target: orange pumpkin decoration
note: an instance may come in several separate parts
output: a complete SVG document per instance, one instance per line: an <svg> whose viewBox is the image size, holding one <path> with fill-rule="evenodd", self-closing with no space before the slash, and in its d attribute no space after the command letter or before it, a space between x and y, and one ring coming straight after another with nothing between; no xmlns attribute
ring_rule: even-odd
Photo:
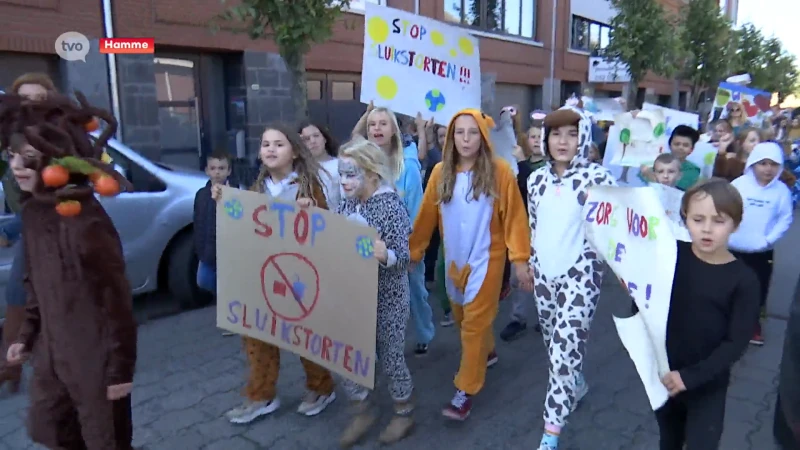
<svg viewBox="0 0 800 450"><path fill-rule="evenodd" d="M94 116L90 121L85 124L85 128L87 132L91 132L95 131L99 129L99 121Z"/></svg>
<svg viewBox="0 0 800 450"><path fill-rule="evenodd" d="M59 165L50 165L42 170L41 174L43 183L48 187L59 188L64 186L68 183L70 174L68 170L64 167Z"/></svg>
<svg viewBox="0 0 800 450"><path fill-rule="evenodd" d="M99 195L109 197L118 195L120 191L120 187L118 182L112 177L108 175L104 174L100 174L99 176L95 176L92 180L94 187L94 189Z"/></svg>
<svg viewBox="0 0 800 450"><path fill-rule="evenodd" d="M78 215L81 211L81 205L78 201L70 200L59 202L56 206L56 210L58 214L64 217L73 217Z"/></svg>

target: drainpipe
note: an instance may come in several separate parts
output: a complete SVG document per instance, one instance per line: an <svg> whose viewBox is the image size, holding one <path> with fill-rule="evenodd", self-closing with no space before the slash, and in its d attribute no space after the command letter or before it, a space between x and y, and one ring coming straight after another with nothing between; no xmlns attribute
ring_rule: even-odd
<svg viewBox="0 0 800 450"><path fill-rule="evenodd" d="M552 0L551 40L550 61L550 94L549 103L545 109L548 110L554 105L555 88L554 90L555 70L556 42L557 9L558 0Z"/></svg>
<svg viewBox="0 0 800 450"><path fill-rule="evenodd" d="M415 15L419 15L420 5L420 0L415 0L414 7L414 13Z"/></svg>
<svg viewBox="0 0 800 450"><path fill-rule="evenodd" d="M112 53L106 54L108 70L108 75L110 88L112 112L118 123L115 139L122 141L122 129L123 125L121 121L121 114L118 77L116 59L116 55ZM104 26L104 38L113 38L114 34L112 4L112 0L102 0L102 10Z"/></svg>

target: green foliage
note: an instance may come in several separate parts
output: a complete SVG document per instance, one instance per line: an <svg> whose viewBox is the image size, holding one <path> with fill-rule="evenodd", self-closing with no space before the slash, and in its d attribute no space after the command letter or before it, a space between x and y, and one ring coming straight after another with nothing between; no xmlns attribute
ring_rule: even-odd
<svg viewBox="0 0 800 450"><path fill-rule="evenodd" d="M608 58L621 60L629 66L633 87L637 85L651 71L657 75L668 76L672 75L676 68L674 63L677 47L673 18L669 17L657 0L610 0L611 5L616 9L617 14L611 21L610 41L605 53Z"/></svg>
<svg viewBox="0 0 800 450"><path fill-rule="evenodd" d="M714 86L727 75L729 63L731 28L730 22L721 13L718 0L691 0L681 8L681 21L679 32L680 56L677 60L681 66L679 74L679 78L692 84L691 101L693 106L699 96L700 91L709 86Z"/></svg>
<svg viewBox="0 0 800 450"><path fill-rule="evenodd" d="M751 86L778 94L781 101L787 96L800 90L800 74L795 56L787 52L780 41L775 37L767 38L752 24L747 24L732 33L734 50L731 56L731 73L750 73L752 80Z"/></svg>
<svg viewBox="0 0 800 450"><path fill-rule="evenodd" d="M290 72L293 76L292 96L296 106L298 118L305 118L307 110L305 66L304 57L314 44L323 43L332 36L333 28L343 9L349 6L350 0L237 0L238 4L231 6L213 19L211 25L213 30L218 30L224 25L229 25L230 31L247 33L251 39L273 39ZM220 0L225 4L228 0Z"/></svg>

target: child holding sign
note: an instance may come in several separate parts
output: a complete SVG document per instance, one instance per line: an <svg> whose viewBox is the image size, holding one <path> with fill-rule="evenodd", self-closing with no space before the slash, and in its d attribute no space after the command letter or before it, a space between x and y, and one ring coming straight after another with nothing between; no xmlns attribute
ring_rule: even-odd
<svg viewBox="0 0 800 450"><path fill-rule="evenodd" d="M265 194L268 199L296 202L302 206L314 205L327 210L327 205L322 183L319 178L321 167L304 144L297 133L284 126L268 126L262 136L259 154L262 164L260 172L251 190ZM280 349L276 346L254 338L243 337L245 351L250 369L249 379L245 391L246 400L242 405L227 412L226 416L233 424L246 424L262 416L270 414L279 408L280 402L276 395L276 387L280 366ZM306 377L308 393L296 411L307 416L314 416L320 413L336 398L333 380L328 370L306 359L301 358ZM212 198L217 202L221 197L222 185L215 185L212 189Z"/></svg>
<svg viewBox="0 0 800 450"><path fill-rule="evenodd" d="M760 307L765 308L772 273L773 247L776 241L781 238L790 227L793 217L793 205L789 188L780 179L780 175L783 171L783 150L777 143L771 142L757 144L748 156L744 174L732 182L746 201L743 221L736 232L731 237L729 246L736 256L752 268L758 277L761 286L760 297ZM751 343L755 345L764 345L760 323L752 335Z"/></svg>
<svg viewBox="0 0 800 450"><path fill-rule="evenodd" d="M661 450L709 450L718 448L723 428L726 398L731 367L742 355L758 318L758 279L749 267L727 250L728 239L741 222L743 213L742 198L733 186L723 179L712 179L687 191L682 200L681 213L691 236L691 243L678 241L676 265L673 280L666 334L666 346L670 372L661 378L671 397L655 414L659 426Z"/></svg>
<svg viewBox="0 0 800 450"><path fill-rule="evenodd" d="M411 261L421 262L433 231L438 224L444 248L443 256L447 273L446 288L456 322L460 328L462 349L460 367L454 381L456 393L442 412L444 416L456 420L465 420L471 412L472 397L483 388L488 362L496 362L492 324L497 314L506 255L515 267L517 278L523 289L532 290L532 282L527 264L530 253L529 232L525 223L525 211L514 173L508 163L495 157L489 138L489 129L494 126L492 119L475 109L465 109L456 114L449 124L442 162L434 167L410 241Z"/></svg>
<svg viewBox="0 0 800 450"><path fill-rule="evenodd" d="M569 414L588 390L581 371L588 333L599 295L603 274L603 263L586 237L582 213L590 186L615 185L614 178L607 169L588 160L591 143L592 121L588 114L577 108L567 106L547 115L544 122L544 142L547 164L533 172L528 180L528 210L533 253L530 260L535 282L535 298L545 346L550 350L550 376L544 411L545 430L539 450L557 450L560 432Z"/></svg>
<svg viewBox="0 0 800 450"><path fill-rule="evenodd" d="M409 254L408 237L411 231L411 223L402 201L391 185L393 177L385 154L374 143L361 139L341 149L339 171L345 199L336 212L378 230L380 240L374 243L374 255L379 264L377 312L377 351L384 374L390 379L389 391L395 403L393 419L379 437L380 443L389 444L398 441L407 436L413 427L411 398L413 383L404 356L406 324L410 315L408 273ZM369 390L349 380L343 380L343 386L354 405L355 415L341 438L341 445L346 448L356 444L367 432L376 419L367 400Z"/></svg>
<svg viewBox="0 0 800 450"><path fill-rule="evenodd" d="M678 125L674 130L668 141L671 154L678 158L680 165L680 176L675 187L683 191L685 191L697 183L701 173L701 169L696 165L687 159L692 152L700 137L698 131L686 125ZM640 177L643 181L650 182L655 181L651 168L643 166L640 172Z"/></svg>

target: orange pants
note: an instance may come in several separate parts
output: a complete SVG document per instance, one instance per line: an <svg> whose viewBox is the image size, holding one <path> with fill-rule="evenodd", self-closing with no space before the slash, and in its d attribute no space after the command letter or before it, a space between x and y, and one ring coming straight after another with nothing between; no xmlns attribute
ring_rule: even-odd
<svg viewBox="0 0 800 450"><path fill-rule="evenodd" d="M276 388L280 367L280 349L276 346L253 338L243 337L244 346L248 360L250 370L248 382L243 393L249 401L268 401L274 399L276 395ZM321 366L306 359L300 358L306 375L306 386L308 390L321 395L330 395L334 389L334 383L329 371Z"/></svg>

